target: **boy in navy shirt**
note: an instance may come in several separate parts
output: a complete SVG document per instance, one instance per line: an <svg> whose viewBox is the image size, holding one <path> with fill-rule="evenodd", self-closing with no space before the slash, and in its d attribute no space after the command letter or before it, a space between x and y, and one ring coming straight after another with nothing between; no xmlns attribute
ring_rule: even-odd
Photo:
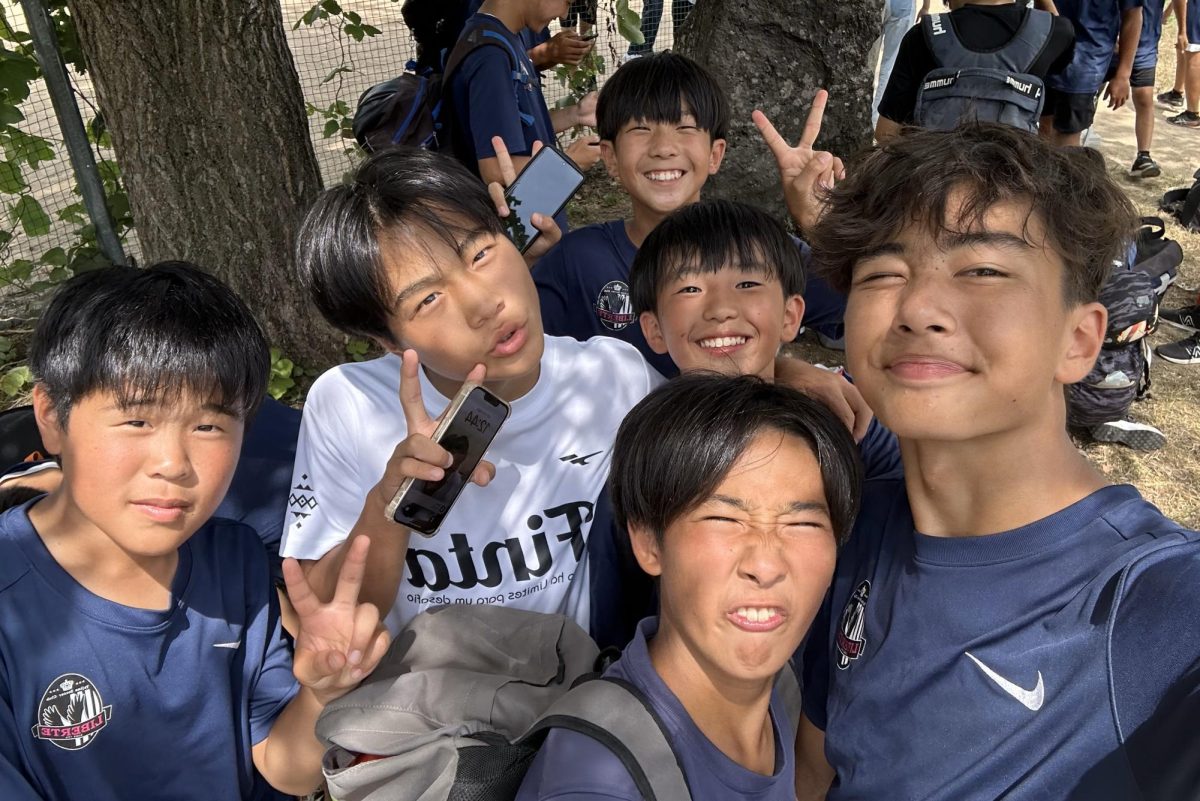
<svg viewBox="0 0 1200 801"><path fill-rule="evenodd" d="M904 480L867 481L855 534L841 552L831 591L804 653L805 713L798 749L797 787L800 798L858 799L909 798L944 800L1194 798L1200 783L1200 626L1200 536L1166 518L1131 486L1113 486L1079 453L1066 432L1064 387L1088 374L1103 344L1107 312L1096 300L1109 269L1136 229L1132 205L1092 158L1003 126L974 124L949 132L909 132L872 151L834 188L811 238L815 261L835 285L848 289L847 358L861 392L901 443Z"/></svg>
<svg viewBox="0 0 1200 801"><path fill-rule="evenodd" d="M357 542L337 582L337 596L328 605L317 602L294 561L284 564L284 574L299 621L294 667L280 636L278 611L264 550L251 528L211 517L232 479L245 422L253 416L265 389L270 358L264 336L248 310L228 288L190 264L165 263L146 270L118 267L81 274L61 287L39 321L30 349L35 415L46 447L61 460L62 478L56 490L0 515L0 794L6 799L259 799L273 796L269 784L292 795L309 793L320 783L323 748L313 731L323 705L350 690L376 664L388 645L374 608L356 603L368 542Z"/></svg>
<svg viewBox="0 0 1200 801"><path fill-rule="evenodd" d="M668 376L677 372L669 358L647 346L630 305L628 275L635 253L649 234L668 214L699 199L706 180L719 169L726 147L725 137L730 115L728 101L718 83L704 67L676 53L659 53L638 58L622 66L602 88L597 111L601 151L609 172L631 196L632 218L593 225L568 234L533 267L547 332L583 340L598 335L618 337L636 346L656 369ZM843 300L819 280L808 289L809 318L807 322L830 340L839 339Z"/></svg>
<svg viewBox="0 0 1200 801"><path fill-rule="evenodd" d="M628 527L640 567L657 579L660 595L659 614L642 621L632 642L605 676L627 682L642 694L664 728L694 801L793 801L793 743L797 707L794 677L778 676L810 624L830 580L837 550L853 522L862 478L849 434L822 405L792 390L751 377L725 377L704 373L678 377L652 393L629 413L616 439L611 484L617 519ZM582 733L552 729L524 779L517 801L641 800L643 796L618 757Z"/></svg>
<svg viewBox="0 0 1200 801"><path fill-rule="evenodd" d="M454 74L446 91L453 110L454 154L486 183L503 180L492 139L499 135L519 172L532 155L534 142L553 143L557 133L579 126L595 126L596 94L586 95L578 104L551 111L544 100L539 76L519 33L524 29L541 31L555 18L567 15L568 0L487 0L468 20L460 38L482 28L484 36L493 39L498 46L480 46L468 55ZM580 169L585 171L600 158L595 137L580 137L566 151ZM559 227L566 231L566 218L560 218Z"/></svg>

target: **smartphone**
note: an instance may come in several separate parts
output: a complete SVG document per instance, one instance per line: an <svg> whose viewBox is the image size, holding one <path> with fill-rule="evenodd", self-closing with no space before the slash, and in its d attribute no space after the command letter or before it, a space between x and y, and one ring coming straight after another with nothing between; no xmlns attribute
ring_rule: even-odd
<svg viewBox="0 0 1200 801"><path fill-rule="evenodd" d="M468 382L457 394L431 438L452 454L453 461L441 480L434 481L412 478L407 478L384 510L388 518L427 537L435 534L510 412L510 407L506 402L478 384Z"/></svg>
<svg viewBox="0 0 1200 801"><path fill-rule="evenodd" d="M510 238L522 253L526 252L541 233L533 225L531 219L534 212L553 217L561 211L583 182L584 177L569 157L554 147L546 146L533 156L511 186L506 190L505 198L510 214L501 221Z"/></svg>
<svg viewBox="0 0 1200 801"><path fill-rule="evenodd" d="M593 41L597 39L599 35L599 31L597 29L593 29L593 30L581 35L580 38L585 41Z"/></svg>

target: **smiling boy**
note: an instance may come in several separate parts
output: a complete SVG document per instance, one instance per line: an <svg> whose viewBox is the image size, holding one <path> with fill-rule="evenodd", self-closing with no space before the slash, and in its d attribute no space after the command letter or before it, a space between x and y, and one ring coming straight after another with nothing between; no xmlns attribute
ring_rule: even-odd
<svg viewBox="0 0 1200 801"><path fill-rule="evenodd" d="M338 575L333 602L318 604L294 562L284 563L284 576L299 620L294 667L280 634L278 609L264 549L252 528L211 517L232 479L245 426L264 394L269 365L267 342L246 306L221 282L186 263L163 263L144 270L124 266L84 273L65 283L41 316L30 347L36 417L45 446L61 462L61 479L55 490L0 516L0 798L111 801L134 798L257 799L275 797L268 784L293 795L309 793L320 783L323 747L314 734L315 721L327 702L349 691L377 662L388 646L374 609L356 602L367 542L355 543Z"/></svg>
<svg viewBox="0 0 1200 801"><path fill-rule="evenodd" d="M660 614L642 621L632 642L605 676L632 685L660 721L695 801L745 799L789 801L794 797L792 748L795 711L775 681L807 629L827 587L837 551L856 514L861 474L849 433L825 407L795 391L754 378L695 373L671 380L635 407L623 423L614 446L611 492L618 520L628 527L639 564L659 582ZM524 779L517 801L620 799L639 801L643 796L618 757L582 733L552 729Z"/></svg>
<svg viewBox="0 0 1200 801"><path fill-rule="evenodd" d="M306 217L296 252L301 278L325 318L345 332L374 339L388 352L383 358L335 367L314 382L304 409L282 552L304 560L320 595L327 598L348 540L365 533L373 544L363 597L378 606L394 631L429 605L450 603L501 604L571 616L603 644L624 645L646 601L625 580L638 577L630 555L626 571L603 495L615 433L624 413L661 380L632 347L607 337L585 343L543 335L536 291L522 256L504 234L486 189L456 161L423 151L395 149L376 155L361 165L352 183L326 191ZM386 506L407 477L438 481L450 464L451 454L431 440L439 416L467 379L482 382L513 407L482 463L434 536L413 535L385 515Z"/></svg>
<svg viewBox="0 0 1200 801"><path fill-rule="evenodd" d="M1071 443L1065 424L1064 387L1089 373L1103 341L1107 314L1095 299L1112 263L1137 223L1130 203L1094 160L1001 125L969 125L952 132L910 132L869 153L833 191L811 238L816 259L833 283L849 290L847 358L862 394L900 441L905 479L868 482L855 534L840 556L831 591L805 652L805 716L798 749L797 790L801 798L824 798L827 786L829 799L1174 799L1194 797L1200 782L1197 721L1200 711L1200 537L1166 518L1131 486L1112 486Z"/></svg>

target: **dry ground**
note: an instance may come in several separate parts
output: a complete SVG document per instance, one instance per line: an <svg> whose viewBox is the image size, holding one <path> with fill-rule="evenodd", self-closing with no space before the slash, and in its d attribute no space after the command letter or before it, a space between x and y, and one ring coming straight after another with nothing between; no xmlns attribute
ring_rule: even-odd
<svg viewBox="0 0 1200 801"><path fill-rule="evenodd" d="M1170 516L1194 528L1200 528L1200 366L1179 366L1156 358L1152 370L1153 391L1151 399L1135 405L1131 416L1162 429L1169 443L1157 452L1139 453L1117 445L1079 443L1081 449L1112 481L1131 483ZM1126 177L1136 152L1133 136L1133 111L1128 107L1115 111L1099 110L1095 126L1102 139L1098 147L1108 160L1110 172L1144 215L1158 215L1158 200L1166 189L1191 184L1191 174L1200 166L1200 130L1176 128L1159 119L1152 152L1165 171L1160 178L1139 182ZM628 215L628 197L597 168L570 209L573 226ZM1194 303L1200 283L1200 234L1190 233L1169 221L1167 235L1181 242L1185 255L1178 282L1164 302L1169 307ZM1173 19L1165 27L1158 71L1158 92L1171 88L1176 57L1170 45L1176 39ZM795 350L810 360L831 364L842 364L843 354L820 347L813 336L804 336ZM1185 333L1164 324L1151 338L1154 345L1180 339Z"/></svg>

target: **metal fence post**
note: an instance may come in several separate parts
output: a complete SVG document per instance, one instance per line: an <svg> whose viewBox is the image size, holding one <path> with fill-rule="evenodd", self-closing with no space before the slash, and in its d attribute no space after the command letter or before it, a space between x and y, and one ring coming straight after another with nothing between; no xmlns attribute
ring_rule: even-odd
<svg viewBox="0 0 1200 801"><path fill-rule="evenodd" d="M47 85L55 114L62 131L69 156L82 196L83 202L95 229L100 249L113 264L126 265L127 260L109 213L102 182L99 176L94 157L57 42L52 24L42 0L20 0L37 56Z"/></svg>

